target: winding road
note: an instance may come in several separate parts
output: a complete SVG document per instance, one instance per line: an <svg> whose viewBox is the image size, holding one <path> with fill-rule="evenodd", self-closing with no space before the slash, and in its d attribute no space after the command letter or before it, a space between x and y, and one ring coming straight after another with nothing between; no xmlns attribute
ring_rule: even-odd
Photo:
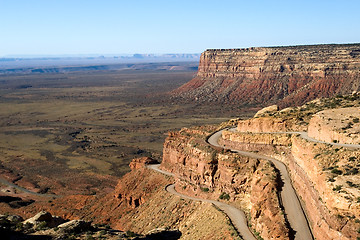
<svg viewBox="0 0 360 240"><path fill-rule="evenodd" d="M326 142L322 141L309 137L307 132L282 132L285 133L294 134L298 134L304 139L309 141L318 143L322 143L334 146L343 147L347 148L356 149L360 148L360 145L358 144L350 144L334 143ZM282 133L281 131L280 133Z"/></svg>
<svg viewBox="0 0 360 240"><path fill-rule="evenodd" d="M285 213L290 224L290 225L295 232L295 240L309 240L313 239L313 237L306 217L300 202L296 193L292 186L291 181L286 166L281 162L273 158L250 152L242 151L235 149L229 149L244 156L261 159L271 161L280 172L281 178L284 184L282 189L280 193L282 205L283 205ZM210 144L217 147L224 147L218 144L218 140L221 136L223 130L221 130L209 137L208 142Z"/></svg>
<svg viewBox="0 0 360 240"><path fill-rule="evenodd" d="M330 145L335 146L348 148L352 149L356 149L360 148L360 144L347 144L328 142L322 141L309 137L307 132L259 132L256 134L296 134L300 136L302 138L309 141L317 143L321 143ZM232 129L228 129L229 132L230 131L235 132L237 131L236 128L230 128ZM220 131L228 130L226 129L224 129ZM220 135L221 137L221 134Z"/></svg>
<svg viewBox="0 0 360 240"><path fill-rule="evenodd" d="M243 151L235 149L229 148L231 151L236 152L244 156L266 160L271 161L280 172L281 178L284 184L280 194L283 207L286 215L291 227L295 232L295 240L307 240L314 239L307 219L298 197L293 187L285 164L273 158L261 155L256 153ZM322 141L312 138L308 136L307 132L264 132L262 133L275 134L298 134L302 138L308 141L318 143L322 143L334 146L355 149L360 149L360 144L351 144L331 143ZM222 134L223 130L219 130L221 131L216 132L208 138L208 143L214 146L222 148L227 146L221 146L218 141ZM229 131L236 131L236 128L233 128Z"/></svg>
<svg viewBox="0 0 360 240"><path fill-rule="evenodd" d="M31 191L25 188L19 186L4 179L0 178L0 182L1 184L9 186L21 191L35 196L48 197L55 198L60 196L53 194L44 194Z"/></svg>
<svg viewBox="0 0 360 240"><path fill-rule="evenodd" d="M298 197L293 187L285 164L273 158L261 155L256 153L243 151L235 149L229 148L228 149L241 155L271 161L280 172L281 178L284 184L280 194L281 198L281 202L284 208L285 213L292 229L295 231L295 240L310 240L314 239L305 214ZM165 190L172 194L176 195L185 199L210 203L215 205L220 209L228 216L242 238L246 240L256 240L255 236L251 232L247 224L247 220L244 212L228 204L213 200L192 197L179 193L175 189L175 184L166 186ZM324 142L312 138L305 132L265 132L263 133L280 134L297 134L304 139L312 142L323 143L335 146L350 148L360 148L360 145L352 144L345 144ZM0 178L0 183L14 188L23 192L37 196L48 197L54 198L59 196L52 194L43 194L34 192L26 189ZM236 131L236 127L231 129L224 129L214 133L208 139L208 143L216 147L223 148L227 146L221 146L218 141L224 130ZM160 164L154 164L146 166L148 168L169 176L175 176L172 173L159 169Z"/></svg>
<svg viewBox="0 0 360 240"><path fill-rule="evenodd" d="M295 233L295 240L310 240L314 239L306 216L299 199L292 185L287 168L285 164L276 159L255 153L238 150L236 149L228 148L228 149L241 155L271 161L280 172L281 178L284 184L280 193L280 200L291 227ZM252 240L256 239L249 229L248 227L246 218L244 212L230 205L220 202L212 200L196 198L177 193L173 184L166 187L167 191L175 195L185 198L197 201L209 202L217 206L226 213L242 237L246 240ZM272 134L297 134L304 139L312 142L323 143L335 146L351 148L360 148L360 145L350 144L329 143L310 138L306 132L272 132ZM216 147L223 148L227 146L221 146L218 142L223 130L221 130L211 135L208 139L208 143ZM160 169L159 170L159 165L149 165L148 167L154 170L170 176L174 176L173 174ZM236 129L228 129L231 131L236 131Z"/></svg>
<svg viewBox="0 0 360 240"><path fill-rule="evenodd" d="M165 190L172 194L173 194L185 199L189 199L194 201L198 201L210 203L215 205L225 213L230 219L232 223L235 227L244 240L257 240L249 229L247 225L247 221L244 212L228 204L221 202L218 201L199 198L197 198L189 196L179 193L175 190L175 186L176 185L172 184L166 186ZM174 174L168 172L163 170L159 169L160 164L154 164L152 165L147 165L147 167L151 169L159 172L166 175L170 176L174 176Z"/></svg>

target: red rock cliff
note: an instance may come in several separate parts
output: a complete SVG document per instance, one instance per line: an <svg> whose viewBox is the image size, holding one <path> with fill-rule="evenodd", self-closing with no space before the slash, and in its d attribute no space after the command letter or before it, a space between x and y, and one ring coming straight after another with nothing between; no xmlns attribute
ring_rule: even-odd
<svg viewBox="0 0 360 240"><path fill-rule="evenodd" d="M260 48L207 50L201 55L197 77L173 92L174 97L203 102L214 101L241 105L246 104L253 104L257 105L274 103L278 103L282 106L300 104L318 97L328 97L337 94L345 94L360 90L360 44L349 44L345 45L324 45L281 47L272 47Z"/></svg>
<svg viewBox="0 0 360 240"><path fill-rule="evenodd" d="M188 195L199 196L210 199L226 199L234 205L246 211L253 229L257 232L265 239L289 239L289 230L281 210L277 194L278 182L276 181L277 175L272 166L268 162L243 156L233 153L214 149L209 146L202 137L200 132L193 129L183 129L182 131L170 133L164 143L162 168L174 173L176 177L176 187L177 191L182 192Z"/></svg>

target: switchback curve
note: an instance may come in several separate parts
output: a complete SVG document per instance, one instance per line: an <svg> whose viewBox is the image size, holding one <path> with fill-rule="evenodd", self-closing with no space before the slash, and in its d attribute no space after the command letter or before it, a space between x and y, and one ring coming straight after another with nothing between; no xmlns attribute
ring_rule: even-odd
<svg viewBox="0 0 360 240"><path fill-rule="evenodd" d="M166 186L165 190L172 194L173 194L185 199L189 199L195 201L199 201L204 202L211 203L215 205L225 213L230 219L233 225L234 225L238 232L244 240L256 240L256 239L250 230L247 224L247 220L245 215L244 212L236 208L235 207L225 203L213 200L198 198L193 197L189 196L179 193L175 190L175 184L171 184ZM160 164L153 164L151 165L147 165L147 167L151 169L159 172L166 175L170 176L174 176L174 174L168 172L163 170L159 169Z"/></svg>

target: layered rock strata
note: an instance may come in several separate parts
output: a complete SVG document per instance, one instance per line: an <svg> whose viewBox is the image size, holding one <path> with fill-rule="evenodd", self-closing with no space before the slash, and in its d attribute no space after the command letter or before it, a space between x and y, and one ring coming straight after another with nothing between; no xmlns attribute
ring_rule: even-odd
<svg viewBox="0 0 360 240"><path fill-rule="evenodd" d="M360 107L349 107L351 108L330 109L322 111L314 115L310 121L308 129L308 135L316 139L327 142L335 142L347 144L360 144Z"/></svg>
<svg viewBox="0 0 360 240"><path fill-rule="evenodd" d="M321 97L328 97L338 94L347 94L360 90L360 44L347 44L345 45L324 45L277 47L263 47L240 49L209 49L201 54L198 72L195 78L172 93L175 98L201 102L217 102L242 105L255 105L275 103L279 103L281 107L295 104L299 105L310 100Z"/></svg>
<svg viewBox="0 0 360 240"><path fill-rule="evenodd" d="M224 239L229 240L236 239L237 233L227 216L209 203L204 203L183 199L170 193L168 193L164 187L174 182L174 178L163 175L145 167L146 164L156 162L152 159L148 158L139 158L133 160L131 164L132 171L123 176L118 182L115 190L105 195L71 195L49 200L47 197L44 201L38 201L28 206L16 209L15 212L24 217L29 217L41 210L49 211L65 219L82 219L95 223L109 230L109 226L115 229L128 232L132 235L143 234L150 235L154 234L153 229L160 230L177 229L179 234L177 235L176 239L192 240L193 239ZM154 235L151 239L175 239ZM9 212L14 212L14 209L9 208ZM114 236L115 239L121 239L117 236ZM93 238L100 238L98 235ZM42 217L40 221L45 220Z"/></svg>
<svg viewBox="0 0 360 240"><path fill-rule="evenodd" d="M176 184L177 191L182 192L188 195L211 199L222 199L228 201L242 209L248 214L250 224L256 233L266 239L289 239L289 229L281 209L277 193L279 188L278 181L279 176L272 165L267 161L246 157L233 153L214 149L207 144L204 140L206 133L201 136L197 130L186 129L179 132L170 133L164 144L162 168L175 174L177 179Z"/></svg>
<svg viewBox="0 0 360 240"><path fill-rule="evenodd" d="M314 236L318 239L355 239L359 237L356 231L360 226L359 221L360 204L359 199L360 194L358 168L360 154L359 150L352 150L311 141L303 139L298 135L270 133L255 133L243 132L223 131L221 143L239 149L250 151L257 151L261 153L275 158L283 162L287 165L295 188L299 196L303 201Z"/></svg>

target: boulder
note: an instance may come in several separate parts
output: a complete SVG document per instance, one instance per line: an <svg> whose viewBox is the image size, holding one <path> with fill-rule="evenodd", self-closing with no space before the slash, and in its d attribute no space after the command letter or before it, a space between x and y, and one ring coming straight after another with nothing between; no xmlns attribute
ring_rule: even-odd
<svg viewBox="0 0 360 240"><path fill-rule="evenodd" d="M30 218L24 221L23 224L29 224L36 225L41 222L46 222L48 223L52 221L52 216L49 212L43 211L41 211L33 217Z"/></svg>
<svg viewBox="0 0 360 240"><path fill-rule="evenodd" d="M6 219L10 222L15 224L23 221L23 218L21 216L15 215L8 215Z"/></svg>
<svg viewBox="0 0 360 240"><path fill-rule="evenodd" d="M140 157L142 158L137 158L133 159L129 165L132 170L135 170L141 168L146 166L144 165L151 164L156 164L160 163L158 161L153 159L149 157Z"/></svg>
<svg viewBox="0 0 360 240"><path fill-rule="evenodd" d="M279 113L290 112L292 111L296 108L292 107L288 107L286 108L285 108L279 111L281 112Z"/></svg>
<svg viewBox="0 0 360 240"><path fill-rule="evenodd" d="M91 222L89 222L82 220L71 220L71 221L58 225L59 231L65 233L78 233L92 229L91 228Z"/></svg>
<svg viewBox="0 0 360 240"><path fill-rule="evenodd" d="M254 117L258 117L263 114L267 113L274 112L278 111L279 109L277 105L273 105L266 107L258 111L254 116Z"/></svg>

